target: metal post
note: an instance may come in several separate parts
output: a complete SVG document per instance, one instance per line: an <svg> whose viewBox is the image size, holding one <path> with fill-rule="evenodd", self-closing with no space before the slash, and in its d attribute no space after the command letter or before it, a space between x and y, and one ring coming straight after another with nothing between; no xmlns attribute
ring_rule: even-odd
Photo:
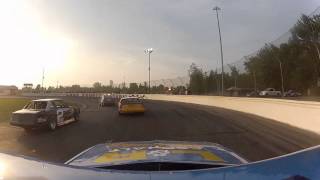
<svg viewBox="0 0 320 180"><path fill-rule="evenodd" d="M43 67L42 78L42 84L41 82L42 93L44 93L43 83L44 81L44 69Z"/></svg>
<svg viewBox="0 0 320 180"><path fill-rule="evenodd" d="M220 88L219 87L219 81L217 75L218 77L218 72L216 67L216 76L215 80L216 78L217 88L217 95L219 95Z"/></svg>
<svg viewBox="0 0 320 180"><path fill-rule="evenodd" d="M150 69L151 71L150 66L150 52L148 53L149 59L149 83L148 88L149 94L151 94L150 81Z"/></svg>
<svg viewBox="0 0 320 180"><path fill-rule="evenodd" d="M281 82L282 96L284 96L284 82L283 73L281 60L278 56L277 54L277 56L273 55L274 59L279 62L280 73L281 77Z"/></svg>
<svg viewBox="0 0 320 180"><path fill-rule="evenodd" d="M282 96L284 96L284 82L283 77L282 64L280 60L279 61L280 70L281 76L281 80L282 92Z"/></svg>
<svg viewBox="0 0 320 180"><path fill-rule="evenodd" d="M148 89L150 95L151 93L150 78L151 71L150 64L150 58L151 60L150 56L152 55L150 55L153 51L153 49L151 48L149 48L145 50L145 53L149 54L148 55L149 68L148 66L149 73L149 77L148 82L149 80L148 85Z"/></svg>
<svg viewBox="0 0 320 180"><path fill-rule="evenodd" d="M221 35L220 24L219 19L218 10L221 10L221 8L220 8L216 6L215 8L214 6L213 10L217 11L216 12L217 21L219 34L220 46L221 63L221 71L222 69L221 76L221 94L223 97L224 93L224 71L223 56L222 41Z"/></svg>
<svg viewBox="0 0 320 180"><path fill-rule="evenodd" d="M254 70L253 74L254 82L254 89L256 93L257 91L256 79L256 75Z"/></svg>
<svg viewBox="0 0 320 180"><path fill-rule="evenodd" d="M219 81L220 80L216 79L217 87L217 95L219 95L219 91L220 89L219 85Z"/></svg>

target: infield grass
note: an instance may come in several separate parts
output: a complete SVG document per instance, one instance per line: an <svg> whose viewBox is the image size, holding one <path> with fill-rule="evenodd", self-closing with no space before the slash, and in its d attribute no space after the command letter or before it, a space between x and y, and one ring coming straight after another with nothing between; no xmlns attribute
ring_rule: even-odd
<svg viewBox="0 0 320 180"><path fill-rule="evenodd" d="M15 111L23 108L23 106L27 104L30 100L31 99L23 98L12 98L0 97L0 123L3 122L8 122L10 119L11 113Z"/></svg>

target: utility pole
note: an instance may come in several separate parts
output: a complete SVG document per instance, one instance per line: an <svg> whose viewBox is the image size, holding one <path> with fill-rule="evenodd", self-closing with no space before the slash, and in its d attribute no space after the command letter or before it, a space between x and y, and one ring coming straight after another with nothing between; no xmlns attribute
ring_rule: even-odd
<svg viewBox="0 0 320 180"><path fill-rule="evenodd" d="M257 92L257 88L256 79L256 74L254 70L253 72L254 84L254 88L255 92Z"/></svg>
<svg viewBox="0 0 320 180"><path fill-rule="evenodd" d="M283 75L282 64L280 60L278 59L280 69L281 77L281 84L282 92L282 96L284 96L284 82Z"/></svg>
<svg viewBox="0 0 320 180"><path fill-rule="evenodd" d="M150 70L151 72L150 63L150 55L153 51L153 49L151 48L149 48L145 50L145 53L148 54L148 60L149 64L148 69L149 73L148 71L149 75L148 80L148 93L151 94L150 79L151 75L149 74L151 74Z"/></svg>
<svg viewBox="0 0 320 180"><path fill-rule="evenodd" d="M45 71L43 67L42 76L42 81L41 85L42 91L44 94L44 89L43 85L44 81L44 75Z"/></svg>
<svg viewBox="0 0 320 180"><path fill-rule="evenodd" d="M284 81L283 74L282 63L278 56L274 56L274 58L278 61L279 65L281 80L281 86L282 92L282 96L284 96Z"/></svg>
<svg viewBox="0 0 320 180"><path fill-rule="evenodd" d="M212 9L212 10L216 11L217 22L218 26L219 36L220 43L220 47L221 63L221 71L222 69L221 76L221 94L223 97L224 93L224 71L223 56L222 42L221 33L220 27L219 16L218 11L222 9L217 6Z"/></svg>
<svg viewBox="0 0 320 180"><path fill-rule="evenodd" d="M253 79L254 83L253 81L254 85L254 91L257 92L257 88L256 75L256 71L254 68L252 72L253 76ZM245 60L248 61L249 59L249 57L248 56L244 56ZM253 68L252 66L251 70Z"/></svg>
<svg viewBox="0 0 320 180"><path fill-rule="evenodd" d="M148 53L148 60L149 64L148 71L149 71L148 78L148 83L149 95L151 93L150 84L151 79L150 76L151 76L150 73L151 69L150 64L150 53Z"/></svg>

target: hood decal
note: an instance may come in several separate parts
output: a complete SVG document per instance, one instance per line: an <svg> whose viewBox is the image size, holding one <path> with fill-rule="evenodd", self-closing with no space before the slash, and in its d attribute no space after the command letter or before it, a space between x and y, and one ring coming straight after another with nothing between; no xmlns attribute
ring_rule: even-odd
<svg viewBox="0 0 320 180"><path fill-rule="evenodd" d="M164 142L141 142L137 143L133 142L134 143L118 143L100 144L80 154L67 163L70 164L80 166L94 166L113 165L142 162L187 162L198 163L239 164L245 163L235 155L233 152L216 144L210 143L205 144L203 143L194 143Z"/></svg>
<svg viewBox="0 0 320 180"><path fill-rule="evenodd" d="M114 152L106 153L96 159L94 162L99 163L109 163L123 161L129 161L146 160L147 158L147 156L145 151L139 150L141 151L134 151L125 153L119 152Z"/></svg>
<svg viewBox="0 0 320 180"><path fill-rule="evenodd" d="M178 158L182 160L185 159L195 160L196 159L208 161L222 162L223 164L224 160L223 159L211 152L203 150L168 150L158 149L155 149L151 150L140 150L126 151L108 152L100 156L93 161L96 163L112 163L124 161L131 161L148 160L152 159L157 160L166 160L168 161L171 160L165 157L174 156L180 157ZM170 157L173 158L175 157Z"/></svg>

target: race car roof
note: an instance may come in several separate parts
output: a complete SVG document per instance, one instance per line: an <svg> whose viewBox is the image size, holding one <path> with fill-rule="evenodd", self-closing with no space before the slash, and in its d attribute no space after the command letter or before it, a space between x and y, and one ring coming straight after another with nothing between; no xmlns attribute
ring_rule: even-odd
<svg viewBox="0 0 320 180"><path fill-rule="evenodd" d="M113 165L126 164L145 162L170 162L214 164L238 164L247 163L244 159L237 155L233 152L219 145L211 143L178 142L172 141L147 141L145 142L133 142L115 143L99 144L85 151L74 158L67 162L67 164L79 166L88 166L93 167Z"/></svg>

